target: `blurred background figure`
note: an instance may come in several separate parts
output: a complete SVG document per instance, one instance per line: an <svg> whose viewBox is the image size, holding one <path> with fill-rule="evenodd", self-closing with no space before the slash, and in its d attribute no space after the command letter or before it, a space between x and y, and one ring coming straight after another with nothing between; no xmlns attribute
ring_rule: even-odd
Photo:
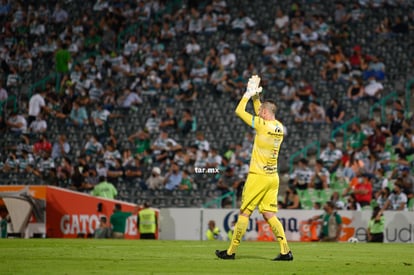
<svg viewBox="0 0 414 275"><path fill-rule="evenodd" d="M381 208L378 206L374 208L371 218L368 224L367 233L367 241L370 242L378 242L382 243L384 240L384 236L385 220L384 216L380 213Z"/></svg>
<svg viewBox="0 0 414 275"><path fill-rule="evenodd" d="M206 234L207 240L222 240L222 237L220 233L220 230L216 225L214 220L210 220L208 223L208 228Z"/></svg>

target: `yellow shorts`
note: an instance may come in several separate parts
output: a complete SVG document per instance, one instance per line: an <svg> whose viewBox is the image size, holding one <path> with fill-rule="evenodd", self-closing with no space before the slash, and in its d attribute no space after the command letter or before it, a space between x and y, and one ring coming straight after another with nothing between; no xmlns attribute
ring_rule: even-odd
<svg viewBox="0 0 414 275"><path fill-rule="evenodd" d="M268 212L277 212L278 210L277 206L278 194L279 182L279 178L278 174L270 176L259 175L255 174L248 174L244 187L242 196L242 200L240 209L242 213L247 209L253 212L258 205L259 213Z"/></svg>

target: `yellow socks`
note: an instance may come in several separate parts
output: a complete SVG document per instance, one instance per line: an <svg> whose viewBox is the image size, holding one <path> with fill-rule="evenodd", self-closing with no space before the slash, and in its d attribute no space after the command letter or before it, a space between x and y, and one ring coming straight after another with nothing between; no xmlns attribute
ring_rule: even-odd
<svg viewBox="0 0 414 275"><path fill-rule="evenodd" d="M280 245L280 248L281 254L287 254L290 250L288 245L287 242L283 227L281 223L277 217L275 216L274 216L267 221L269 224L276 238Z"/></svg>
<svg viewBox="0 0 414 275"><path fill-rule="evenodd" d="M235 226L234 231L230 245L227 251L227 254L230 255L236 252L242 238L246 231L248 225L249 219L248 217L239 214L237 222Z"/></svg>

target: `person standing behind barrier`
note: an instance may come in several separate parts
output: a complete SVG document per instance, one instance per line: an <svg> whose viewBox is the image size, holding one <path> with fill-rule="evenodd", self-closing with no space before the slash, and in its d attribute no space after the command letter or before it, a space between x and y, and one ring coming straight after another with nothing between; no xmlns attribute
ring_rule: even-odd
<svg viewBox="0 0 414 275"><path fill-rule="evenodd" d="M317 215L309 219L309 223L316 220L322 220L322 226L320 234L320 241L331 242L338 241L341 235L342 229L342 219L340 215L335 211L335 205L331 201L327 201L324 207L325 213L321 215Z"/></svg>
<svg viewBox="0 0 414 275"><path fill-rule="evenodd" d="M139 211L137 219L137 225L140 235L140 239L156 239L156 233L158 225L158 221L156 213L156 211L151 208L150 209L150 205L147 201L143 203L144 208L143 209Z"/></svg>
<svg viewBox="0 0 414 275"><path fill-rule="evenodd" d="M383 215L382 214L378 215L381 209L379 206L376 206L373 211L371 218L368 224L367 233L367 241L370 242L377 242L381 243L384 241L384 237L385 219Z"/></svg>
<svg viewBox="0 0 414 275"><path fill-rule="evenodd" d="M98 228L95 230L94 234L94 238L100 238L98 239L105 238L110 238L112 234L111 233L111 228L107 221L107 217L106 216L102 216L100 219L100 223Z"/></svg>
<svg viewBox="0 0 414 275"><path fill-rule="evenodd" d="M214 220L210 220L208 223L208 229L206 233L207 240L222 240L222 236L220 234L220 230L216 225Z"/></svg>
<svg viewBox="0 0 414 275"><path fill-rule="evenodd" d="M118 239L123 239L124 237L126 226L126 220L133 214L130 212L123 212L122 209L122 205L118 203L116 205L115 203L114 211L110 218L110 222L112 226L112 237Z"/></svg>

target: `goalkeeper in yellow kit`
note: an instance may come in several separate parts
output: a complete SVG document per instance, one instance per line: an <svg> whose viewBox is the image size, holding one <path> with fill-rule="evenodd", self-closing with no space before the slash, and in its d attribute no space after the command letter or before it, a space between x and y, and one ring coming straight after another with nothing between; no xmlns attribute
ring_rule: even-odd
<svg viewBox="0 0 414 275"><path fill-rule="evenodd" d="M277 202L279 183L279 177L277 167L278 155L283 138L284 132L283 126L279 121L275 119L276 107L275 103L271 101L260 102L259 94L263 90L259 86L260 78L255 75L249 79L246 91L239 103L235 112L244 122L254 128L256 132L252 153L249 172L243 191L240 212L234 231L229 248L221 251L216 250L215 254L222 259L235 259L235 253L247 228L250 216L257 206L266 221L267 221L280 244L280 254L272 260L279 261L289 261L293 260L293 256L288 246L283 227L276 215L277 210ZM250 98L253 98L253 103L255 112L254 116L244 110Z"/></svg>

